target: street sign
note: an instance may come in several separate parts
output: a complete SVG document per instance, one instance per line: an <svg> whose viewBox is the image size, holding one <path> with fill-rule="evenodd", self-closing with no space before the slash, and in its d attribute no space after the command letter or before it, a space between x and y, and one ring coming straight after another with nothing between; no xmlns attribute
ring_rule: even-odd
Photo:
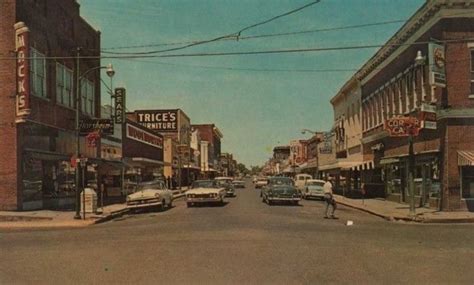
<svg viewBox="0 0 474 285"><path fill-rule="evenodd" d="M80 135L87 135L90 133L98 131L104 134L108 135L112 135L114 130L113 124L111 119L82 119L79 123L79 131Z"/></svg>
<svg viewBox="0 0 474 285"><path fill-rule="evenodd" d="M390 136L395 137L403 137L412 135L413 136L418 136L421 126L420 119L413 117L394 117L385 121L384 127L388 132Z"/></svg>

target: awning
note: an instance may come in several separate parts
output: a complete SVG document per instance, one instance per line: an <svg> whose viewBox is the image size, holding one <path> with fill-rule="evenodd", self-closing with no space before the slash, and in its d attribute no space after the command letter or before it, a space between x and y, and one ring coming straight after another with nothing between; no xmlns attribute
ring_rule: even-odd
<svg viewBox="0 0 474 285"><path fill-rule="evenodd" d="M125 158L125 163L133 167L148 167L146 166L152 167L156 167L163 166L163 161L156 160L147 158L139 157L133 157L131 158Z"/></svg>
<svg viewBox="0 0 474 285"><path fill-rule="evenodd" d="M380 160L380 164L383 165L390 164L399 163L400 161L400 159L396 158L383 158Z"/></svg>
<svg viewBox="0 0 474 285"><path fill-rule="evenodd" d="M38 160L42 160L57 161L62 160L69 161L71 158L71 156L59 153L47 151L25 148L24 150L27 154L30 157Z"/></svg>
<svg viewBox="0 0 474 285"><path fill-rule="evenodd" d="M199 170L200 172L201 168L193 165L189 166L190 165L183 165L183 168L188 169L188 168L194 170Z"/></svg>
<svg viewBox="0 0 474 285"><path fill-rule="evenodd" d="M458 166L474 166L474 151L458 151Z"/></svg>
<svg viewBox="0 0 474 285"><path fill-rule="evenodd" d="M319 168L320 171L325 171L338 169L345 170L350 170L355 166L359 164L360 164L360 162L352 161L339 161L334 163L325 165L321 165Z"/></svg>

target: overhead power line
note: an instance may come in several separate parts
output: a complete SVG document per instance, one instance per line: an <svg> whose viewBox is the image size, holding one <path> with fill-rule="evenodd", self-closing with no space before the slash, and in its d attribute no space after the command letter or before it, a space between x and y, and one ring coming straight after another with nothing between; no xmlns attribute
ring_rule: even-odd
<svg viewBox="0 0 474 285"><path fill-rule="evenodd" d="M352 25L336 27L332 27L316 29L289 32L281 33L263 34L257 35L243 36L239 37L239 40L248 40L252 39L265 38L286 36L306 34L341 30L352 29L375 26L386 25L406 22L406 20L392 20L390 21L370 23L356 25ZM128 46L115 47L103 48L102 51L104 53L114 53L106 51L108 50L125 49L142 48L177 45L188 44L199 42L197 39L193 41L188 41L169 43L163 43L151 44ZM226 40L230 40L235 41L235 39L231 39L227 38Z"/></svg>
<svg viewBox="0 0 474 285"><path fill-rule="evenodd" d="M196 46L214 42L222 40L226 40L231 39L238 40L243 32L251 29L271 22L283 17L285 17L298 12L309 7L321 2L321 0L316 0L298 8L292 10L263 21L245 27L236 32L229 34L213 38L213 39L197 41L188 43L183 46L172 48L167 49L150 51L142 52L106 52L112 54L140 54L144 55L151 54L161 53L180 50Z"/></svg>
<svg viewBox="0 0 474 285"><path fill-rule="evenodd" d="M79 59L116 59L161 58L195 57L231 56L246 55L276 54L295 53L318 52L366 49L388 47L412 46L429 44L432 41L419 41L419 42L396 44L381 44L365 45L343 46L337 47L315 48L287 49L252 51L230 52L220 52L198 53L172 54L160 54L142 55L138 54L130 55L120 55L98 56L80 56ZM441 40L437 40L438 43L461 43L474 41L474 38L465 38L463 39ZM41 58L48 59L75 59L75 56L46 56L34 58L37 59ZM14 57L0 57L0 60L15 60L18 58L13 56ZM24 59L30 59L29 57Z"/></svg>

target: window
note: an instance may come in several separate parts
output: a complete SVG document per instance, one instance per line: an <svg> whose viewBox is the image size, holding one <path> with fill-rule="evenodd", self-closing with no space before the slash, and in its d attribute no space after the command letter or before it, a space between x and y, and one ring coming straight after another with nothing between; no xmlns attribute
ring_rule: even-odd
<svg viewBox="0 0 474 285"><path fill-rule="evenodd" d="M90 81L84 78L81 82L81 111L85 113L94 116L94 111L95 93L94 86L93 82Z"/></svg>
<svg viewBox="0 0 474 285"><path fill-rule="evenodd" d="M73 72L69 69L63 65L58 63L56 66L56 99L57 103L69 107L74 107L74 103L72 90Z"/></svg>
<svg viewBox="0 0 474 285"><path fill-rule="evenodd" d="M470 94L473 95L474 95L474 49L472 49L470 50L471 62L471 68L470 85Z"/></svg>
<svg viewBox="0 0 474 285"><path fill-rule="evenodd" d="M44 54L39 53L38 51L31 47L30 58L31 56L30 63L30 77L31 93L35 96L46 98L47 97L46 92L46 60Z"/></svg>

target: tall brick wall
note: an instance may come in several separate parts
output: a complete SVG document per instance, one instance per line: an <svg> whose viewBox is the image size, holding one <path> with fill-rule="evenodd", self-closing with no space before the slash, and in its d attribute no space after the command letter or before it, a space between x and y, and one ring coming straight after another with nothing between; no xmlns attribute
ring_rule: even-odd
<svg viewBox="0 0 474 285"><path fill-rule="evenodd" d="M18 163L17 156L17 131L15 121L15 116L16 72L16 60L3 60L0 65L0 210L16 210L18 205L17 184L17 167ZM0 4L1 17L0 18L0 56L16 56L11 52L15 50L15 33L13 26L16 21L16 2L12 0L2 0Z"/></svg>

